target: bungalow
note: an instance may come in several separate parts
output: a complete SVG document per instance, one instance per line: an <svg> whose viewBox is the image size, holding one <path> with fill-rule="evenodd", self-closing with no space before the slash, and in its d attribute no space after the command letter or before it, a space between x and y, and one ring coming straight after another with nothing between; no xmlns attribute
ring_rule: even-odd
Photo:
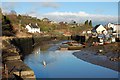
<svg viewBox="0 0 120 80"><path fill-rule="evenodd" d="M105 29L102 25L98 24L100 25L96 25L92 30L92 32L95 32L99 34L107 34L107 32L106 27Z"/></svg>
<svg viewBox="0 0 120 80"><path fill-rule="evenodd" d="M29 33L38 33L36 32L40 33L40 29L37 24L36 22L36 25L34 25L30 23L29 25L26 25L25 29L27 29Z"/></svg>

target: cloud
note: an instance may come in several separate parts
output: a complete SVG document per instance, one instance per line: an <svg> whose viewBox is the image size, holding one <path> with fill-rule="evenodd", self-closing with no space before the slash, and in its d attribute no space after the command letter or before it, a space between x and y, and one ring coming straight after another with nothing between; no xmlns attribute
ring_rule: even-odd
<svg viewBox="0 0 120 80"><path fill-rule="evenodd" d="M30 9L25 11L27 11L27 13L30 12L34 10L36 12L38 10L39 10L44 7L44 9L48 8L52 8L56 9L60 7L60 6L61 5L56 2L47 2L48 0L45 2L28 2L29 6L30 4ZM10 13L11 10L15 10L17 6L18 8L20 3L21 2L4 2L0 3L3 5L0 6L2 9L3 13ZM50 1L51 0L49 0L49 1ZM23 7L22 6L22 8L23 8Z"/></svg>
<svg viewBox="0 0 120 80"><path fill-rule="evenodd" d="M22 15L28 15L34 17L41 18L43 18L39 16L42 15L34 10L32 10Z"/></svg>
<svg viewBox="0 0 120 80"><path fill-rule="evenodd" d="M58 3L52 2L41 2L41 6L43 7L52 8L59 8L60 5Z"/></svg>
<svg viewBox="0 0 120 80"><path fill-rule="evenodd" d="M87 16L90 15L84 12L72 13L74 12L50 12L52 13L47 13L44 15L49 15L62 16Z"/></svg>
<svg viewBox="0 0 120 80"><path fill-rule="evenodd" d="M14 10L14 9L17 4L17 2L2 2L2 9L3 13L8 13L12 10Z"/></svg>
<svg viewBox="0 0 120 80"><path fill-rule="evenodd" d="M25 11L28 11L22 14L26 14L25 13L31 16L32 16L36 17L35 16L39 18L43 18L45 17L50 19L51 20L59 22L61 21L65 21L70 22L72 20L74 20L78 22L79 23L84 22L86 20L91 20L96 24L109 23L107 22L117 23L118 21L118 16L107 15L95 14L90 14L83 11L77 12L53 12L45 13L43 14L39 12L41 11L37 11L44 7L48 8L52 8L56 9L60 7L61 5L55 2L33 2L35 3L30 3L31 5L30 9ZM16 2L5 2L3 3L2 1L2 11L6 13L8 13L12 10L14 10L17 5L18 7L18 3ZM103 10L98 10L98 12L102 11Z"/></svg>
<svg viewBox="0 0 120 80"><path fill-rule="evenodd" d="M48 18L52 20L59 21L57 22L61 21L65 21L70 22L70 20L74 20L78 22L84 22L86 20L91 20L95 23L108 23L109 22L116 23L118 20L117 16L105 15L95 14L91 14L81 11L79 12L53 12L44 14L43 16Z"/></svg>

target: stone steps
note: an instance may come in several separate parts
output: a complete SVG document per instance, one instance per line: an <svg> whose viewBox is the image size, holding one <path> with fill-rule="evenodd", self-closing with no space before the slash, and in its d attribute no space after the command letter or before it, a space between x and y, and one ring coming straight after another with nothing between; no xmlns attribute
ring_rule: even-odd
<svg viewBox="0 0 120 80"><path fill-rule="evenodd" d="M19 77L23 78L23 80L28 80L33 79L31 80L36 80L35 77L33 70L28 67L21 59L21 56L19 54L19 50L13 45L8 41L10 40L3 40L2 47L2 62L3 60L5 65L6 63L6 67L4 71L7 73L8 73L8 78L12 78L11 79L15 78L15 75Z"/></svg>
<svg viewBox="0 0 120 80"><path fill-rule="evenodd" d="M6 61L15 60L20 60L21 58L19 55L17 56L9 56L3 59Z"/></svg>
<svg viewBox="0 0 120 80"><path fill-rule="evenodd" d="M15 60L11 61L6 61L6 62L8 69L9 73L8 71L9 74L14 74L18 76L21 76L23 78L27 78L31 77L35 78L34 73L32 70L33 69L30 69L27 65L22 62L24 61L18 60ZM14 69L13 70L13 68L14 68Z"/></svg>

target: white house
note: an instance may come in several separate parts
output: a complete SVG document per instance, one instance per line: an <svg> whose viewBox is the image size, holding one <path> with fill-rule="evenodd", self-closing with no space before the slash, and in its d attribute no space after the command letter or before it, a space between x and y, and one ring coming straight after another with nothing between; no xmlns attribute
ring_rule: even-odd
<svg viewBox="0 0 120 80"><path fill-rule="evenodd" d="M116 24L108 23L107 27L108 25L108 28L113 28L113 32L114 31L120 30L120 25L118 24Z"/></svg>
<svg viewBox="0 0 120 80"><path fill-rule="evenodd" d="M102 34L107 34L107 31L105 27L101 25L96 25L92 30L92 32L96 32L96 33L101 34L104 33Z"/></svg>
<svg viewBox="0 0 120 80"><path fill-rule="evenodd" d="M120 30L120 24L116 24L108 23L107 27L109 28L113 28L114 33L115 32L119 32Z"/></svg>
<svg viewBox="0 0 120 80"><path fill-rule="evenodd" d="M107 27L110 28L112 28L114 33L113 34L113 35L117 35L117 37L120 37L119 34L120 36L120 24L116 24L108 23Z"/></svg>
<svg viewBox="0 0 120 80"><path fill-rule="evenodd" d="M82 34L86 34L86 31L83 31Z"/></svg>
<svg viewBox="0 0 120 80"><path fill-rule="evenodd" d="M37 24L37 23L34 25L30 23L29 25L26 25L25 29L29 30L28 31L28 32L33 33L40 33L40 29Z"/></svg>

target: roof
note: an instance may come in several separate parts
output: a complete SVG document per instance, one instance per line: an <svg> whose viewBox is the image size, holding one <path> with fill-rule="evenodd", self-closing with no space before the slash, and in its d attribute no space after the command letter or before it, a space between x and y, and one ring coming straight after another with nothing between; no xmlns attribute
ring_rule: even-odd
<svg viewBox="0 0 120 80"><path fill-rule="evenodd" d="M101 24L97 25L92 29L92 32L96 32L96 30L100 25Z"/></svg>
<svg viewBox="0 0 120 80"><path fill-rule="evenodd" d="M38 26L33 24L29 24L30 27L33 28L38 28Z"/></svg>
<svg viewBox="0 0 120 80"><path fill-rule="evenodd" d="M120 25L120 24L113 24L116 25Z"/></svg>
<svg viewBox="0 0 120 80"><path fill-rule="evenodd" d="M101 24L97 25L93 28L96 29L100 26L100 25Z"/></svg>

